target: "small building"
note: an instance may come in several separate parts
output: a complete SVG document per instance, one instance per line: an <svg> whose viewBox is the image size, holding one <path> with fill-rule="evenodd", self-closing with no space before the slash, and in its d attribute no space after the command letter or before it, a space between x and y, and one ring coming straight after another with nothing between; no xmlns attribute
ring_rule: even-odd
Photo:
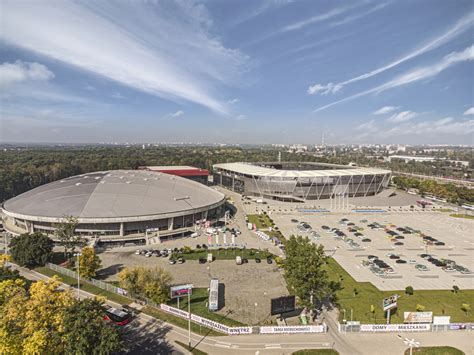
<svg viewBox="0 0 474 355"><path fill-rule="evenodd" d="M138 169L154 172L158 172L178 176L192 180L207 185L208 181L209 171L207 170L189 166L142 166Z"/></svg>

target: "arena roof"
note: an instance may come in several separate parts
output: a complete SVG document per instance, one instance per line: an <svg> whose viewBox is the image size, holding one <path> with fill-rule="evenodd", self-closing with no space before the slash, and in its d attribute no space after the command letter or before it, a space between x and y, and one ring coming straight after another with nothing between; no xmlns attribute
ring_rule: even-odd
<svg viewBox="0 0 474 355"><path fill-rule="evenodd" d="M261 166L256 164L240 162L235 163L226 163L214 165L214 168L227 170L242 174L256 176L261 176L285 178L299 178L322 177L339 176L362 175L388 174L392 173L388 170L373 168L342 166L341 164L340 169L314 170L283 170Z"/></svg>
<svg viewBox="0 0 474 355"><path fill-rule="evenodd" d="M218 205L224 202L225 197L222 193L196 182L183 178L167 174L157 173L140 170L114 170L109 171L89 173L67 178L38 187L6 201L3 205L4 213L17 215L59 218L66 216L74 216L80 219L96 219L101 218L116 219L135 217L131 220L143 220L142 216L153 216L177 213L184 211L193 211L210 206Z"/></svg>

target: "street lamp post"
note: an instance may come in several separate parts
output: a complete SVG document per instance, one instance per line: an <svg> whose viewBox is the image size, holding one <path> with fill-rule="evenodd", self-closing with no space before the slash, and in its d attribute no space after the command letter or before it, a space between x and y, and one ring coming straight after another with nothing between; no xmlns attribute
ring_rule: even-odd
<svg viewBox="0 0 474 355"><path fill-rule="evenodd" d="M74 256L76 256L77 260L77 294L78 299L80 295L80 259L79 257L83 254L79 253L75 253Z"/></svg>
<svg viewBox="0 0 474 355"><path fill-rule="evenodd" d="M397 335L397 337L403 341L405 345L409 346L410 352L409 354L412 355L413 353L413 347L418 347L420 346L420 342L418 342L413 339L404 338L400 335Z"/></svg>

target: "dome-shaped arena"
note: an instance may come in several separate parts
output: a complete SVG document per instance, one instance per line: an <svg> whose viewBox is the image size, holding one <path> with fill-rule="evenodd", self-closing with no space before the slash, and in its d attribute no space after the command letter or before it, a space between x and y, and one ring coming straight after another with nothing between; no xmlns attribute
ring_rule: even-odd
<svg viewBox="0 0 474 355"><path fill-rule="evenodd" d="M54 230L54 225L68 216L77 217L79 222L76 232L88 236L95 236L101 239L127 240L135 238L146 238L150 235L162 239L194 231L196 224L207 222L213 223L224 215L225 195L202 184L181 177L160 173L137 170L115 170L84 174L67 178L38 187L6 201L2 206L6 229L13 234L38 231L51 234Z"/></svg>

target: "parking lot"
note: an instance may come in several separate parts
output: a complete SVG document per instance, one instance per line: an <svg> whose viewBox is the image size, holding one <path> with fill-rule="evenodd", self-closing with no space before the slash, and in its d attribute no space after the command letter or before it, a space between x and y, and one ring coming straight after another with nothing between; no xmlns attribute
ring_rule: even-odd
<svg viewBox="0 0 474 355"><path fill-rule="evenodd" d="M187 260L182 264L169 265L169 258L152 256L136 255L134 250L123 250L126 248L116 248L99 254L102 261L102 269L99 273L108 280L118 280L117 274L123 267L136 265L149 267L160 266L169 271L173 277L173 284L185 284L190 283L197 287L209 288L211 278L218 278L220 283L225 285L225 306L218 312L224 314L231 310L233 311L232 318L247 324L253 324L257 321L261 322L268 318L270 313L270 299L288 294L283 277L274 262L268 265L265 260L258 264L253 260L249 260L247 264L237 265L235 260L217 260L211 263L200 264L197 260Z"/></svg>
<svg viewBox="0 0 474 355"><path fill-rule="evenodd" d="M428 254L435 260L448 259L467 269L474 270L474 221L450 217L448 213L436 212L410 212L364 213L349 212L339 213L287 213L273 212L272 217L285 235L297 234L310 236L309 232L302 232L295 220L307 222L318 235L311 237L314 242L323 244L328 254L333 256L358 282L369 281L382 290L399 290L409 286L419 289L451 289L455 285L462 289L474 289L474 273L462 273L451 268L436 266L419 255ZM367 263L369 255L377 257L392 269L379 275L371 271L371 266ZM409 227L437 240L439 245L425 243L422 235L415 233L404 233L396 229ZM323 226L339 229L346 237L336 236L328 230L324 230ZM384 227L373 229L367 226L375 222ZM390 237L387 231L397 234L400 238ZM428 271L422 271L423 267L415 267L419 264L427 267ZM399 264L398 259L407 261ZM345 225L340 221L345 218ZM357 238L356 233L361 233ZM346 223L354 223L353 226Z"/></svg>

